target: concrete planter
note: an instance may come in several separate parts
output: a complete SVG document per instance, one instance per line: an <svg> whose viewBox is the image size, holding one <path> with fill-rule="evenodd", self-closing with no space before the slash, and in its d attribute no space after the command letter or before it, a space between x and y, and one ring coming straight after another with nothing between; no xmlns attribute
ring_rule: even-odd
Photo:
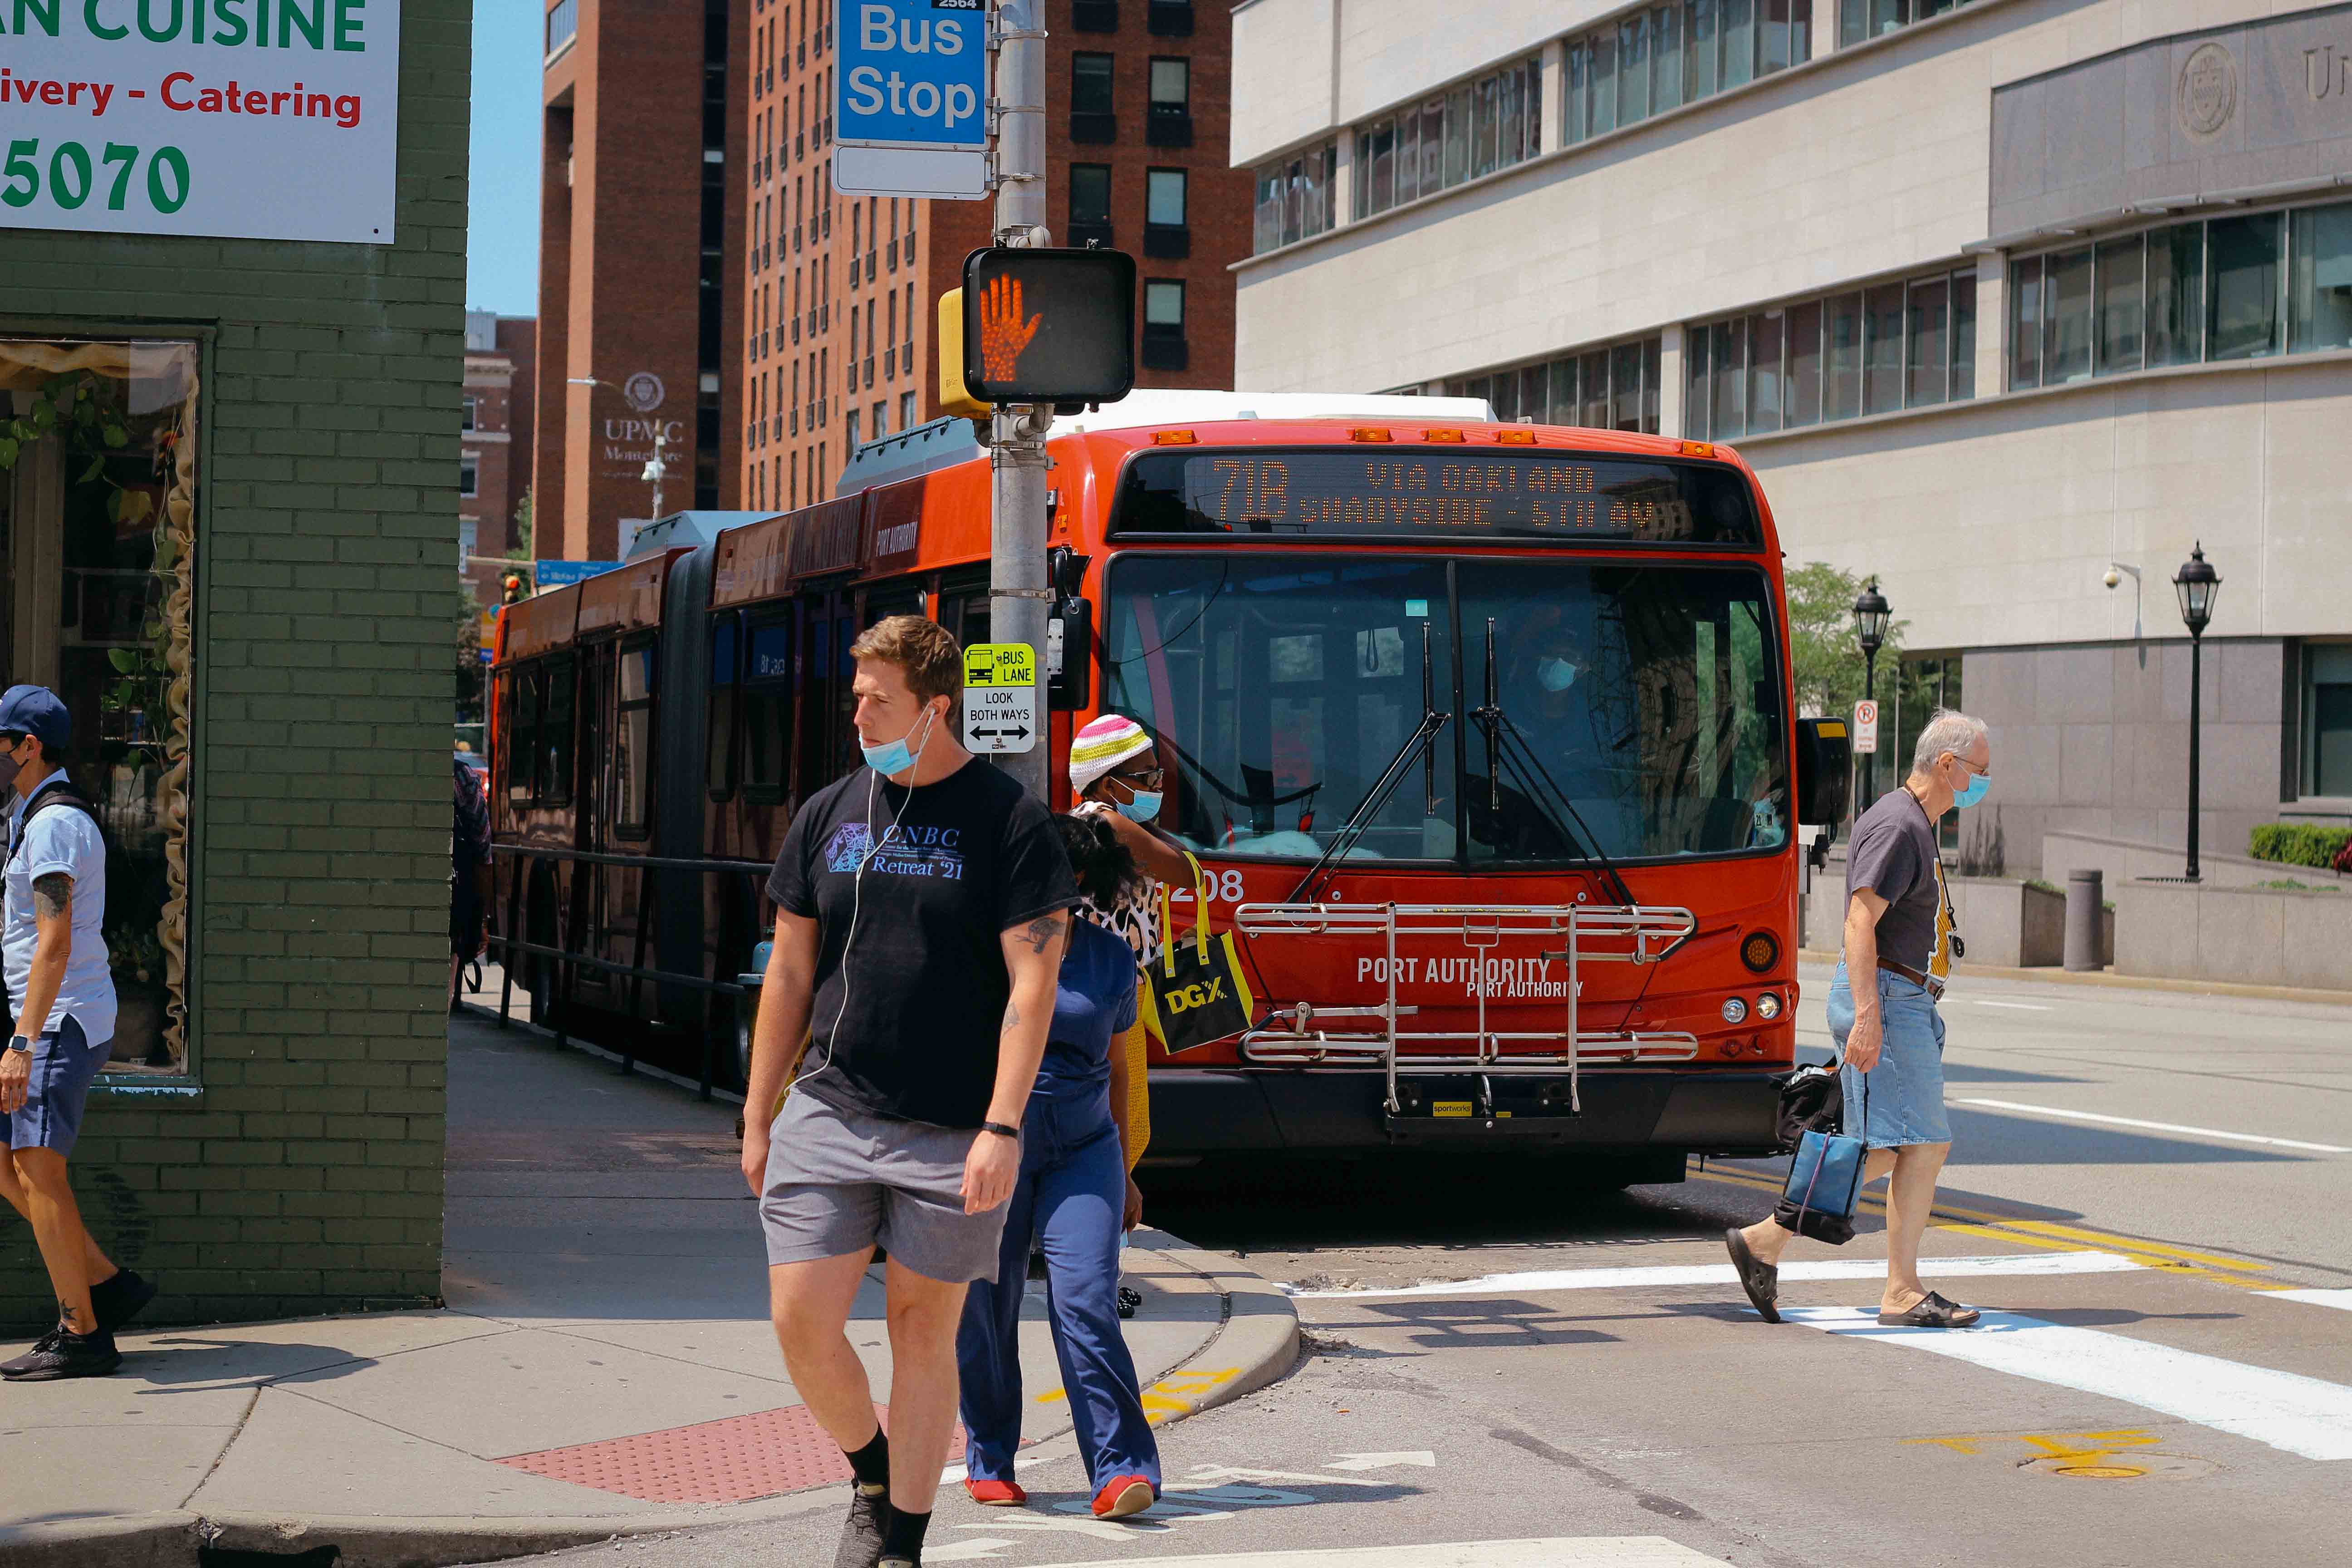
<svg viewBox="0 0 2352 1568"><path fill-rule="evenodd" d="M2117 907L2116 969L2128 974L2352 991L2352 892L2212 887L2141 879L2124 883L2112 889Z"/></svg>

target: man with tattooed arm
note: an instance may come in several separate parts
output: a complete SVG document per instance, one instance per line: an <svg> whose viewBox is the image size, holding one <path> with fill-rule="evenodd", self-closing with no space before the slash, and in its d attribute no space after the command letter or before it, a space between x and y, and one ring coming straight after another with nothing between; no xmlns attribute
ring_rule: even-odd
<svg viewBox="0 0 2352 1568"><path fill-rule="evenodd" d="M778 915L753 1037L741 1169L761 1205L774 1328L795 1390L847 1457L856 1479L835 1568L918 1568L959 1402L956 1333L970 1281L994 1279L1006 1205L1021 1168L1021 1122L1045 1049L1076 881L1046 807L960 745L951 731L962 657L950 633L919 616L879 621L853 644L855 721L866 765L811 797L789 828L768 888ZM876 1245L884 1248L893 1385L887 1439L877 1426L866 1374L844 1330ZM782 1109L768 1121L797 1052L802 1064Z"/></svg>

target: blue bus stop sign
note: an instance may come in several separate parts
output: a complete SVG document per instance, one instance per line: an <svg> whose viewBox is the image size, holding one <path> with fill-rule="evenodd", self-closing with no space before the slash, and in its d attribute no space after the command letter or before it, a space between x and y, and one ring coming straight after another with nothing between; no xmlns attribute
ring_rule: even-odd
<svg viewBox="0 0 2352 1568"><path fill-rule="evenodd" d="M976 200L986 195L988 54L984 0L839 0L836 26L839 57L835 78L835 186L846 194L907 194Z"/></svg>

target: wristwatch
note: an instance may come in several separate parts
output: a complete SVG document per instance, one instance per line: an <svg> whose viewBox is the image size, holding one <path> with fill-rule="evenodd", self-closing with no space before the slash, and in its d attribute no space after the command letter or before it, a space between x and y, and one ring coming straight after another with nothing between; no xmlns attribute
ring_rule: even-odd
<svg viewBox="0 0 2352 1568"><path fill-rule="evenodd" d="M19 1034L11 1036L6 1048L12 1052L30 1053L33 1047L33 1042L29 1038Z"/></svg>
<svg viewBox="0 0 2352 1568"><path fill-rule="evenodd" d="M1020 1136L1020 1128L993 1121L983 1121L981 1125L982 1131L1010 1139L1018 1140Z"/></svg>

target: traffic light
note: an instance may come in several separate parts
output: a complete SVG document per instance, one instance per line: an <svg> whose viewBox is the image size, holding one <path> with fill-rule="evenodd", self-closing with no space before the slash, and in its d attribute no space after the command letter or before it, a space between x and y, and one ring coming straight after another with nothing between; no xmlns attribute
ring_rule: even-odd
<svg viewBox="0 0 2352 1568"><path fill-rule="evenodd" d="M1132 257L1108 249L998 248L976 249L966 258L961 294L962 392L977 404L1079 404L1114 402L1132 389L1134 371L1136 268ZM947 325L948 305L942 300L941 325Z"/></svg>

